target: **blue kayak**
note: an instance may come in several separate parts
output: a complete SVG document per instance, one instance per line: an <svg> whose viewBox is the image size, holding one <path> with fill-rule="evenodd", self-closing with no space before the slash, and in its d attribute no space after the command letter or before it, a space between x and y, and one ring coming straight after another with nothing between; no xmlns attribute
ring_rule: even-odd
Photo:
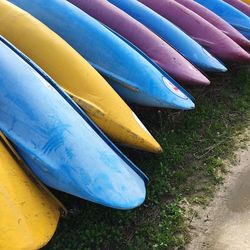
<svg viewBox="0 0 250 250"><path fill-rule="evenodd" d="M135 0L107 0L143 24L163 39L168 43L186 58L195 65L201 69L205 71L216 72L224 72L228 70L221 63L195 41L180 29L172 23L149 8L141 3Z"/></svg>
<svg viewBox="0 0 250 250"><path fill-rule="evenodd" d="M46 1L42 0L12 0L10 1L30 13L49 27L58 34L65 40L96 68L109 82L116 91L127 101L141 105L159 107L183 109L190 109L194 108L194 104L189 98L193 98L169 76L142 53L126 41L122 39L91 17L67 1L55 0Z"/></svg>
<svg viewBox="0 0 250 250"><path fill-rule="evenodd" d="M55 82L23 54L0 36L0 52L1 56L0 67L0 129L12 143L17 151L37 176L47 185L51 187L99 204L118 209L131 209L143 203L146 194L145 185L148 180L146 176L108 140L106 136L100 131L88 117L58 86Z"/></svg>
<svg viewBox="0 0 250 250"><path fill-rule="evenodd" d="M245 14L236 8L225 2L221 0L208 0L210 1L204 0L194 0L196 1L215 13L226 21L230 24L246 37L250 40L250 18Z"/></svg>

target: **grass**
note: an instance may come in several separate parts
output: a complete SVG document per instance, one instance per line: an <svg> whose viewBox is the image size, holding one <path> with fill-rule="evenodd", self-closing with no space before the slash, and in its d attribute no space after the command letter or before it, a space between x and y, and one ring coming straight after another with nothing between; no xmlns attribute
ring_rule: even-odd
<svg viewBox="0 0 250 250"><path fill-rule="evenodd" d="M57 231L53 239L45 249L75 250L90 249L182 249L190 239L189 232L189 219L197 215L191 208L188 213L184 211L187 204L193 204L206 205L212 195L216 185L222 181L224 175L227 171L223 163L223 159L233 159L233 154L235 147L235 137L249 125L250 111L250 76L249 67L233 69L228 73L222 76L212 77L212 83L211 87L189 90L196 97L196 109L192 111L178 111L143 109L136 108L137 114L163 147L164 153L159 156L127 149L122 149L150 178L150 182L147 188L148 192L145 204L139 208L132 211L118 211L103 207L60 193L56 193L70 211L67 218L61 220Z"/></svg>

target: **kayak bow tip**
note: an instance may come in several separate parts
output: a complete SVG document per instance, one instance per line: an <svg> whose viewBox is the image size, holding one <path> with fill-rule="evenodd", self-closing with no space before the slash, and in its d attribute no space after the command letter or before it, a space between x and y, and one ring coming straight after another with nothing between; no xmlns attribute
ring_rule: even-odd
<svg viewBox="0 0 250 250"><path fill-rule="evenodd" d="M173 108L183 110L190 110L195 109L195 105L191 99L189 98L184 99L180 100L179 98L177 99L178 98L174 99L172 103L173 103Z"/></svg>
<svg viewBox="0 0 250 250"><path fill-rule="evenodd" d="M194 77L190 76L190 78L188 82L189 83L191 84L189 85L193 85L196 86L194 85L207 86L211 84L209 83L211 83L209 79L201 73L198 76Z"/></svg>
<svg viewBox="0 0 250 250"><path fill-rule="evenodd" d="M203 69L208 72L220 73L224 73L228 71L228 70L225 65L221 62L214 58L215 59L205 64Z"/></svg>
<svg viewBox="0 0 250 250"><path fill-rule="evenodd" d="M117 180L117 184L113 183L113 187L112 188L102 189L102 192L95 192L94 202L96 202L100 204L114 209L125 210L130 210L135 208L138 207L144 203L146 196L146 189L144 180L136 174L138 176L135 178L131 178L127 180L123 179L123 182L119 177Z"/></svg>

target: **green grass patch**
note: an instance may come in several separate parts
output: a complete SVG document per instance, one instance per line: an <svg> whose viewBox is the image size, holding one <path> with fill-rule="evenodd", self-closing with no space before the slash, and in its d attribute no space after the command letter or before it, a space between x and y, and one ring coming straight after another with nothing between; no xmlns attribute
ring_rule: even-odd
<svg viewBox="0 0 250 250"><path fill-rule="evenodd" d="M151 109L135 109L137 114L163 147L164 153L159 156L127 149L122 149L150 178L150 182L147 188L148 192L145 204L139 208L132 211L118 211L103 207L60 193L55 193L65 204L69 211L69 216L61 221L58 229L53 239L45 249L62 249L66 250L95 249L181 249L190 240L189 233L189 222L183 210L183 201L193 204L206 205L213 193L215 186L222 181L227 170L223 163L223 159L233 159L233 153L235 149L235 136L249 124L250 112L250 69L245 67L232 70L225 75L213 77L211 87L189 90L196 97L196 109L191 111L175 111Z"/></svg>

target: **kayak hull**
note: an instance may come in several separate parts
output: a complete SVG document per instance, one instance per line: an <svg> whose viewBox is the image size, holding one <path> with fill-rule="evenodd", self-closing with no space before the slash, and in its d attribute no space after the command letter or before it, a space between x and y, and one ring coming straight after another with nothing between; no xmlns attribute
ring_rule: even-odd
<svg viewBox="0 0 250 250"><path fill-rule="evenodd" d="M209 80L204 76L182 56L174 49L158 36L145 26L132 17L127 9L120 8L119 2L111 1L111 2L99 0L84 0L82 1L76 0L69 1L99 21L107 26L132 43L148 56L156 63L160 66L171 76L176 80L182 83L194 85L195 84L209 84Z"/></svg>
<svg viewBox="0 0 250 250"><path fill-rule="evenodd" d="M154 10L181 28L189 35L198 42L213 55L225 62L241 62L250 63L250 55L231 39L203 18L187 8L176 2L171 0L158 0L154 1L148 0L140 0L140 1Z"/></svg>
<svg viewBox="0 0 250 250"><path fill-rule="evenodd" d="M223 19L211 11L200 4L194 1L184 0L177 0L177 2L183 5L197 14L212 24L217 28L219 29L237 43L243 48L249 51L250 47L250 41L238 31Z"/></svg>
<svg viewBox="0 0 250 250"><path fill-rule="evenodd" d="M0 51L2 58L0 65L1 74L0 79L0 129L11 142L17 151L31 169L46 185L59 190L102 205L119 209L130 209L138 206L144 201L146 193L145 184L147 177L130 161L119 151L87 116L41 69L5 40L1 38ZM28 89L26 83L30 83Z"/></svg>
<svg viewBox="0 0 250 250"><path fill-rule="evenodd" d="M246 3L242 1L234 0L226 0L224 1L233 6L245 14L249 17L250 17L250 6Z"/></svg>
<svg viewBox="0 0 250 250"><path fill-rule="evenodd" d="M155 33L169 44L192 63L202 70L206 71L221 72L225 72L226 68L216 59L195 41L187 35L180 29L172 23L138 1L133 0L123 1L116 1L110 0L109 2L113 3L154 32ZM71 0L82 4L85 1Z"/></svg>
<svg viewBox="0 0 250 250"><path fill-rule="evenodd" d="M250 4L250 0L241 0L244 2L248 4L249 6Z"/></svg>
<svg viewBox="0 0 250 250"><path fill-rule="evenodd" d="M209 1L201 0L195 0L218 15L234 27L247 38L250 39L250 18L246 15L234 7L227 3L221 0L213 0Z"/></svg>
<svg viewBox="0 0 250 250"><path fill-rule="evenodd" d="M147 131L139 120L132 111L96 70L86 61L61 38L43 24L29 14L7 1L0 1L0 21L2 25L0 27L0 35L2 35L36 63L62 87L63 87L105 133L113 140L124 145L152 152L161 152L161 148L159 145Z"/></svg>
<svg viewBox="0 0 250 250"><path fill-rule="evenodd" d="M174 94L166 85L162 79L166 78L180 90L188 95L174 80L160 69L158 69L156 64L131 44L118 36L91 17L70 3L66 1L53 0L44 2L43 0L25 1L27 0L11 0L11 2L27 11L37 18L58 34L65 40L86 59L107 79L112 79L111 83L113 88L117 88L121 90L119 93L123 98L123 92L130 91L132 95L137 97L131 101L136 104L150 106L154 106L156 101L150 102L150 100L157 100L158 107L167 108L173 108L190 109L195 106L189 98L181 98ZM151 95L151 99L147 98Z"/></svg>
<svg viewBox="0 0 250 250"><path fill-rule="evenodd" d="M0 134L0 181L1 185L0 200L1 204L0 209L0 217L1 221L0 230L0 248L5 249L20 250L24 249L28 250L39 249L47 244L52 237L56 229L60 215L60 207L50 194L37 183L24 169L24 164L16 156L8 143L2 134Z"/></svg>

